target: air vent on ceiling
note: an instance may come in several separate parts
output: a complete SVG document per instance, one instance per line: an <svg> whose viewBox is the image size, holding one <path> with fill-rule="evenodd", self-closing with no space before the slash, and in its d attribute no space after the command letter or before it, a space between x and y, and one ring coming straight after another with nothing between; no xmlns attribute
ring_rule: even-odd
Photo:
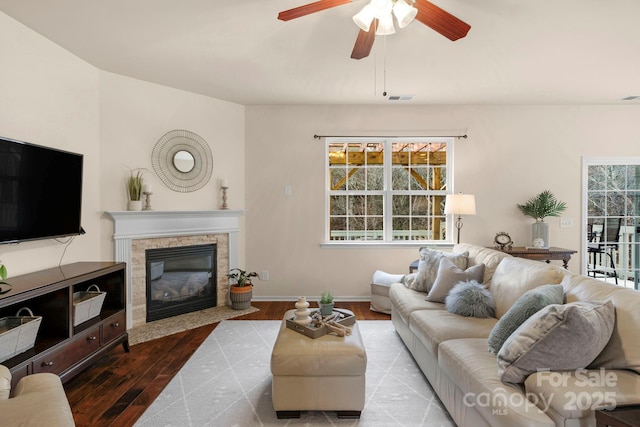
<svg viewBox="0 0 640 427"><path fill-rule="evenodd" d="M640 98L640 95L635 95L637 96L628 96L624 98L621 99L624 101L629 101L636 100Z"/></svg>
<svg viewBox="0 0 640 427"><path fill-rule="evenodd" d="M414 97L413 95L389 95L387 98L388 101L412 101Z"/></svg>

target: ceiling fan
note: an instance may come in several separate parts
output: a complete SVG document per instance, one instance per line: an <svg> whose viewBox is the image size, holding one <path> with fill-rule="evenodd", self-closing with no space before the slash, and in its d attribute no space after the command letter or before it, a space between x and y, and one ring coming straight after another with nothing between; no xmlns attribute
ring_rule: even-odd
<svg viewBox="0 0 640 427"><path fill-rule="evenodd" d="M374 42L376 34L381 35L391 34L395 32L393 25L393 16L395 16L398 23L401 28L411 22L414 18L451 40L455 41L466 36L471 26L427 0L371 0L370 4L366 5L364 9L352 18L360 28L351 56L354 59L362 59L369 55ZM318 0L318 1L280 12L277 16L279 20L286 21L345 4L350 3L355 0Z"/></svg>

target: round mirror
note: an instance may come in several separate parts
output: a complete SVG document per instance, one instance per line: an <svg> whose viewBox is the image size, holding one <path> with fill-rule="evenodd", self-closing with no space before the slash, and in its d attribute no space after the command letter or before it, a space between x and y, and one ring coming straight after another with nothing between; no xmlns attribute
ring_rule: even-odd
<svg viewBox="0 0 640 427"><path fill-rule="evenodd" d="M194 169L195 164L195 160L193 156L190 152L183 150L176 152L173 158L173 164L177 170L183 173L187 173Z"/></svg>
<svg viewBox="0 0 640 427"><path fill-rule="evenodd" d="M210 180L213 166L213 157L210 147L203 138L192 132L184 130L174 130L166 133L156 144L152 153L152 163L154 170L162 182L170 189L181 192L191 192L200 189Z"/></svg>

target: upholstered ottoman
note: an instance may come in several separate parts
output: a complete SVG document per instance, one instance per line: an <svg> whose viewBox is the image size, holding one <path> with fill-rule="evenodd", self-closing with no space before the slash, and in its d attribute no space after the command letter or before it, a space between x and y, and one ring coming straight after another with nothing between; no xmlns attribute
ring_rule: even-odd
<svg viewBox="0 0 640 427"><path fill-rule="evenodd" d="M352 334L343 338L330 334L314 339L287 328L284 319L275 342L271 356L272 388L272 399L278 418L298 418L302 410L319 410L336 411L339 418L359 418L365 402L365 375L367 360L365 349L356 322L352 327ZM285 318L294 317L294 310L290 310L285 314Z"/></svg>

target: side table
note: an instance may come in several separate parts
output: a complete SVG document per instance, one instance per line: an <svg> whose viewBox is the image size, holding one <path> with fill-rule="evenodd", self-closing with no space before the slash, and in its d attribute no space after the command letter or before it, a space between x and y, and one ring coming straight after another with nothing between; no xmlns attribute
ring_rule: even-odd
<svg viewBox="0 0 640 427"><path fill-rule="evenodd" d="M562 260L564 269L568 269L568 263L571 258L571 256L578 252L575 250L556 247L551 247L547 249L520 247L513 247L510 249L503 249L495 248L495 249L509 254L513 256L534 260L550 262L552 260Z"/></svg>
<svg viewBox="0 0 640 427"><path fill-rule="evenodd" d="M596 427L640 427L640 405L623 405L610 410L606 409L595 410Z"/></svg>

